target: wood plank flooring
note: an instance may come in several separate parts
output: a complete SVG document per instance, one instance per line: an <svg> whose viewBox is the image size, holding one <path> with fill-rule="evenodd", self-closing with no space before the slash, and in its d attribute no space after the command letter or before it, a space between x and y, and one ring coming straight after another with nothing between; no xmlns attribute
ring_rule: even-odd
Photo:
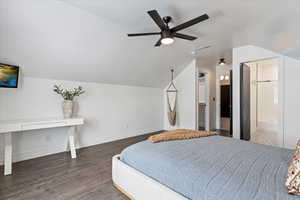
<svg viewBox="0 0 300 200"><path fill-rule="evenodd" d="M70 159L69 152L65 152L20 162L13 164L13 175L9 176L3 176L3 165L0 169L0 200L127 200L127 198L112 186L111 171L111 162L112 156L121 152L127 146L146 139L150 134L144 135L108 143L80 149L78 152L78 159Z"/></svg>

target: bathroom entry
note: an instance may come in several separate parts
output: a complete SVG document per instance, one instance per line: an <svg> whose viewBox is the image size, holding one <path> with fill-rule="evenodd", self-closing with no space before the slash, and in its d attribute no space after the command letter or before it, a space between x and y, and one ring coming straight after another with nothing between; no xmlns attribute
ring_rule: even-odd
<svg viewBox="0 0 300 200"><path fill-rule="evenodd" d="M209 123L209 87L208 74L206 73L199 73L198 76L198 83L197 102L197 124L198 130L210 130Z"/></svg>
<svg viewBox="0 0 300 200"><path fill-rule="evenodd" d="M280 128L279 97L279 87L278 81L279 63L278 58L245 63L241 65L241 139L248 140L257 143L275 146L282 146L282 140Z"/></svg>
<svg viewBox="0 0 300 200"><path fill-rule="evenodd" d="M224 136L228 136L232 137L232 80L233 82L232 75L232 66L228 65L218 65L216 68L216 128L220 133L220 134Z"/></svg>

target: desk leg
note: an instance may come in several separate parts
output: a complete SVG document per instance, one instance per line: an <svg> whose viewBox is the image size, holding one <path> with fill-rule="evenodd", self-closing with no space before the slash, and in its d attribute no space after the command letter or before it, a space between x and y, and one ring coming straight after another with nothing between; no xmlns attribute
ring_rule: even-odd
<svg viewBox="0 0 300 200"><path fill-rule="evenodd" d="M76 155L76 151L74 139L74 135L76 128L77 127L73 126L69 128L69 145L71 153L71 156L73 159L77 157Z"/></svg>
<svg viewBox="0 0 300 200"><path fill-rule="evenodd" d="M4 136L5 147L4 154L4 175L8 175L12 174L12 134L10 131L9 133L5 133Z"/></svg>

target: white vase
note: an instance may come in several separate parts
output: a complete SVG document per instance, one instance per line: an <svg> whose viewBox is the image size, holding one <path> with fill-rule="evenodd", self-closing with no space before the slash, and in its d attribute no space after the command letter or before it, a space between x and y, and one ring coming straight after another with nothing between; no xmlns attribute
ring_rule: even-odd
<svg viewBox="0 0 300 200"><path fill-rule="evenodd" d="M69 100L65 100L64 102L63 100L63 112L64 118L71 118L73 113L73 101Z"/></svg>

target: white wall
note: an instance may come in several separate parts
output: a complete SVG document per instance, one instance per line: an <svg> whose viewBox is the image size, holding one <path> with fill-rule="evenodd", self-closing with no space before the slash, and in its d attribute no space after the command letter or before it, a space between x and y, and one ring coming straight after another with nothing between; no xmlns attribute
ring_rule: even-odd
<svg viewBox="0 0 300 200"><path fill-rule="evenodd" d="M78 82L43 79L25 77L21 84L21 88L17 89L4 89L0 90L0 120L9 119L46 117L55 116L62 116L62 111L61 107L62 99L52 91L54 84L60 84L65 87L75 87L80 85L86 90L85 94L78 98L79 106L79 114L85 118L86 124L80 128L77 142L76 140L77 147L84 147L155 131L163 130L163 103L162 101L163 89L143 87L137 87L94 83ZM67 137L66 128L56 128L58 129L31 131L13 135L14 160L17 161L59 152L65 151L67 146ZM0 147L0 151L3 150L1 141ZM0 156L1 161L3 153L1 151ZM0 136L2 142L3 140Z"/></svg>
<svg viewBox="0 0 300 200"><path fill-rule="evenodd" d="M283 67L282 69L283 56L279 54L273 52L259 47L253 46L244 46L242 47L234 48L233 51L233 137L236 138L240 139L240 64L243 63L260 60L272 58L278 58L280 63L279 74L279 82L282 81L283 77ZM283 103L283 97L282 93L283 89L282 86L279 86L279 103ZM282 108L279 108L280 110L281 119L278 121L283 121L283 115ZM278 129L282 130L282 124Z"/></svg>
<svg viewBox="0 0 300 200"><path fill-rule="evenodd" d="M186 68L174 79L174 84L178 90L177 103L177 121L175 126L171 126L169 123L167 113L168 107L166 98L166 94L164 94L164 105L165 103L164 110L164 130L168 130L180 128L195 129L196 127L196 69L195 60L188 64ZM170 98L170 101L173 102L173 99ZM166 90L168 86L164 89Z"/></svg>
<svg viewBox="0 0 300 200"><path fill-rule="evenodd" d="M300 133L299 135L300 125L299 121L300 111L300 97L298 94L300 90L300 81L299 77L300 71L300 61L257 47L251 46L244 46L246 47L235 48L233 51L233 119L234 131L233 133L235 138L240 138L240 103L239 99L240 91L240 86L239 82L240 78L239 73L240 72L239 67L240 63L252 61L256 61L262 59L272 58L276 57L279 61L278 80L278 97L279 111L280 115L279 120L280 121L279 126L280 135L283 139L279 139L283 141L282 147L294 149L298 140L300 139Z"/></svg>
<svg viewBox="0 0 300 200"><path fill-rule="evenodd" d="M284 141L285 147L294 149L298 140L300 139L300 124L299 120L300 114L300 97L299 93L300 89L300 81L299 77L300 73L300 61L287 57L286 56L284 60L285 70L284 77L285 81L284 88L284 93L285 97L284 102L284 111L285 109L284 116Z"/></svg>

